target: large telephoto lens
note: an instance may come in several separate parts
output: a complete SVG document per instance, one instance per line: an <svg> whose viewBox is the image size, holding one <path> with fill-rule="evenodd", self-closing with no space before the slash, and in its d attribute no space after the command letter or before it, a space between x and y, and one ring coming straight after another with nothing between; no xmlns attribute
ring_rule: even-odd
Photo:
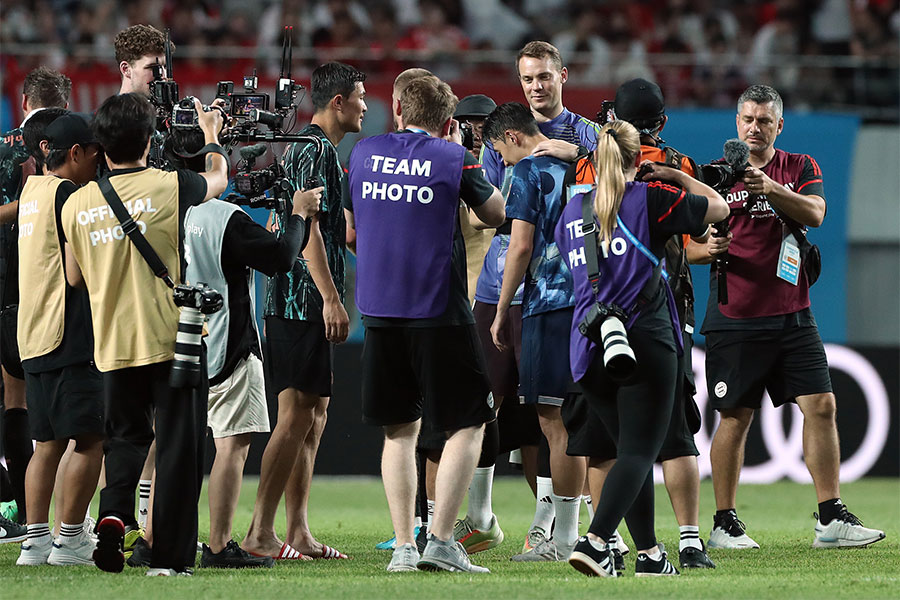
<svg viewBox="0 0 900 600"><path fill-rule="evenodd" d="M618 317L610 316L604 320L601 326L601 337L603 345L603 355L605 368L612 379L621 382L632 377L636 369L636 361L634 353L629 344L626 331L623 323Z"/></svg>
<svg viewBox="0 0 900 600"><path fill-rule="evenodd" d="M190 307L181 307L175 349L174 359L169 383L172 388L197 387L200 383L200 363L202 330L205 317L198 309Z"/></svg>

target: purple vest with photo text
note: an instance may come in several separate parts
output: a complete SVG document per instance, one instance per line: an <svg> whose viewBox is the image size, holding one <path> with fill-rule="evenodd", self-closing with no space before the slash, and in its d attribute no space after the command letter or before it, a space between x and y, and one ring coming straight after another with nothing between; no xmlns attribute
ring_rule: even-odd
<svg viewBox="0 0 900 600"><path fill-rule="evenodd" d="M564 209L555 231L556 242L570 269L573 277L576 302L570 335L570 365L574 380L578 381L584 376L597 350L597 346L579 331L578 326L595 302L618 306L629 312L634 307L639 295L654 271L653 263L628 238L618 225L613 233L607 259L598 251L598 262L600 274L599 293L595 296L588 278L582 227L582 194L578 194L571 199ZM626 186L618 216L635 237L649 250L650 244L650 233L646 201L648 184L629 182ZM677 329L677 315L674 311L674 300L666 283L666 289L670 314ZM626 328L630 328L638 317L639 311L635 310L630 315Z"/></svg>
<svg viewBox="0 0 900 600"><path fill-rule="evenodd" d="M460 145L419 133L392 133L364 139L357 143L350 158L349 181L357 238L356 302L360 313L366 316L393 318L434 318L443 315L448 305L453 240L458 218L459 194L465 149Z"/></svg>

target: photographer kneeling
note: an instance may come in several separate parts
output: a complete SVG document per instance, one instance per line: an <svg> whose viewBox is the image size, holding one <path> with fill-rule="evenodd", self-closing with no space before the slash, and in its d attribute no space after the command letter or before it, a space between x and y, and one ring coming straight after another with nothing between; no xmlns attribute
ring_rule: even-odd
<svg viewBox="0 0 900 600"><path fill-rule="evenodd" d="M595 155L598 180L594 191L573 197L562 213L555 235L561 254L566 257L574 279L576 302L570 337L571 374L594 412L617 443L618 457L607 478L586 537L580 537L568 562L587 575L616 576L608 542L620 520L628 513L627 523L638 550L635 575L676 575L676 571L657 544L655 536L652 467L665 438L674 401L682 339L671 291L663 276L662 259L667 239L678 233L701 234L708 224L728 216L728 205L714 190L678 170L648 162L649 178L667 180L676 184L634 182L634 177L641 162L640 139L637 130L628 122L616 121L602 128Z"/></svg>
<svg viewBox="0 0 900 600"><path fill-rule="evenodd" d="M243 471L253 432L270 432L260 343L255 321L255 269L269 276L290 271L296 258L309 240L309 219L318 212L322 187L294 192L292 208L288 206L283 236L277 236L255 222L238 205L216 199L188 209L185 219L186 278L191 283L203 282L222 293L224 308L210 316L207 336L209 385L208 422L216 445L216 453L208 483L210 518L209 546L203 545L200 563L202 567L236 568L273 566L274 560L268 556L255 556L241 548L232 538L232 524L240 493ZM204 144L198 131L173 136L183 149L194 153ZM177 165L179 156L170 156Z"/></svg>
<svg viewBox="0 0 900 600"><path fill-rule="evenodd" d="M144 459L154 434L150 419L155 408L156 458L156 492L153 507L154 534L150 575L186 575L196 560L197 508L203 474L203 445L206 421L207 384L203 357L194 355L190 370L200 383L190 388L169 385L173 364L184 368L183 352L197 352L179 344L179 360L175 360L176 334L179 329L179 311L169 287L182 281L182 248L184 215L189 207L222 194L227 183L227 162L217 139L224 118L219 110L204 112L199 102L195 103L205 142L214 146L206 158L206 173L199 174L185 170L166 172L145 166L157 115L149 101L141 95L130 93L111 97L99 108L93 122L94 133L104 149L110 172L97 182L93 182L73 193L64 207L61 220L66 238L67 278L72 285L86 285L90 298L95 344L94 358L104 382L106 486L101 492L97 550L93 557L100 570L120 572L125 564L122 549L126 520L134 520L134 497ZM159 281L134 242L125 235L138 230L168 270L156 270L164 281ZM122 206L131 218L119 219L113 211Z"/></svg>

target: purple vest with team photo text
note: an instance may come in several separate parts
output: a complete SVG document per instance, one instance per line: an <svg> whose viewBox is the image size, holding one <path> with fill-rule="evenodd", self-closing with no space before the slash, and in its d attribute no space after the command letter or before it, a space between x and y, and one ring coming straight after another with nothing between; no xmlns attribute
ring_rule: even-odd
<svg viewBox="0 0 900 600"><path fill-rule="evenodd" d="M595 296L588 278L582 227L582 194L578 194L569 201L563 211L555 231L556 242L570 269L573 277L576 302L570 335L570 365L574 380L578 381L584 376L597 350L597 346L580 332L578 327L596 300L601 303L617 305L627 311L634 307L638 297L655 269L652 262L628 238L619 226L614 230L607 259L600 253L598 259L600 275L599 293ZM626 186L618 216L635 237L649 250L650 244L650 234L646 201L648 184L629 182ZM673 314L674 300L666 284L670 314L677 328L677 313ZM637 318L639 311L633 311L625 327L630 328Z"/></svg>
<svg viewBox="0 0 900 600"><path fill-rule="evenodd" d="M448 306L453 241L458 218L459 192L465 150L462 146L421 133L391 133L364 139L357 143L350 158L349 181L357 238L356 302L360 313L366 316L421 319L440 317Z"/></svg>

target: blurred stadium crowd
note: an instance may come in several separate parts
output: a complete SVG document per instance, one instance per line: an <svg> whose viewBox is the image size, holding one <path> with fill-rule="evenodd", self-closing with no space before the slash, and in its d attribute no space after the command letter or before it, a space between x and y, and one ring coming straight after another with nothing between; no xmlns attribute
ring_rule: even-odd
<svg viewBox="0 0 900 600"><path fill-rule="evenodd" d="M111 68L113 34L132 23L146 23L169 28L178 49L180 71L220 69L226 57L230 68L244 70L257 64L269 73L277 69L283 24L294 25L295 75L306 76L316 65L332 59L351 63L372 75L392 75L410 65L424 66L446 79L508 76L509 52L531 39L547 39L558 47L567 61L575 85L610 86L640 76L658 81L672 106L731 106L735 96L751 82L767 82L783 91L791 106L888 108L890 116L898 101L898 0L748 0L742 4L720 0L293 0L258 2L235 0L5 0L0 7L0 39L4 70L24 71L40 63L70 72L74 69Z"/></svg>

